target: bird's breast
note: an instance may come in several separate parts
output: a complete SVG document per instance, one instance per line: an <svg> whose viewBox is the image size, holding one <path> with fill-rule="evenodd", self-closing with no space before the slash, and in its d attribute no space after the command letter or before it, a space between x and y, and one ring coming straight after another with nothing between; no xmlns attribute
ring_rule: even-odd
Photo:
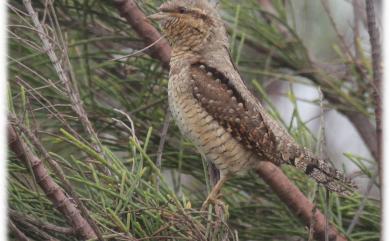
<svg viewBox="0 0 390 241"><path fill-rule="evenodd" d="M205 155L207 159L213 162L221 172L222 175L230 173L232 174L244 172L252 166L256 161L258 157L253 153L247 149L239 142L227 131L204 109L196 98L195 99L192 93L191 79L185 67L176 72L171 70L168 88L168 95L170 110L177 124L183 135L190 139L197 147L200 152Z"/></svg>

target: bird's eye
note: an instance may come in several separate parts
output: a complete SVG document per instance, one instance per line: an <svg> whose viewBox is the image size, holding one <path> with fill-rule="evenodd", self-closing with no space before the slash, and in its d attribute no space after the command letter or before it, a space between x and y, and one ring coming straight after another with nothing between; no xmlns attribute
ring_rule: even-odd
<svg viewBox="0 0 390 241"><path fill-rule="evenodd" d="M179 7L178 10L179 13L183 14L187 12L187 9L184 7Z"/></svg>

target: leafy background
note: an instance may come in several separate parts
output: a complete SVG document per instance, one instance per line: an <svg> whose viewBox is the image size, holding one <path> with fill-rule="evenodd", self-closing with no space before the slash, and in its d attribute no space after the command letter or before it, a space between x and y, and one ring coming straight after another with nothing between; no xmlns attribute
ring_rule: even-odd
<svg viewBox="0 0 390 241"><path fill-rule="evenodd" d="M56 183L68 190L52 163L58 164L79 200L86 208L105 239L120 240L312 240L310 232L262 180L253 173L230 180L223 189L224 210L200 214L199 209L210 187L207 165L190 142L182 137L177 128L167 117L167 90L168 73L159 60L149 56L150 50L136 53L147 45L121 15L115 2L92 0L43 0L25 1L8 1L8 67L9 73L8 100L10 121L33 154L42 159ZM359 183L360 190L350 197L341 198L331 193L327 202L324 190L304 175L288 167L282 167L289 177L329 218L329 222L350 240L379 240L380 218L379 190L376 155L372 145L372 132L367 137L360 129L373 129L375 104L373 96L371 57L363 1L331 1L236 1L220 1L219 7L230 36L232 55L243 77L255 95L260 98L275 119L279 119L297 141L324 156L331 156L336 166L343 168ZM32 240L78 240L74 229L40 188L31 167L19 159L15 152L10 151L8 166L10 225L14 225ZM55 64L48 56L49 51L43 45L39 30L26 9L26 3L32 5L45 32L44 36L51 44L51 50L59 59ZM137 5L146 15L155 12L161 1L146 1L137 1ZM89 131L75 107L78 97L82 100L82 107L94 131ZM43 152L25 131L30 131L44 146ZM352 123L340 129L342 114ZM347 136L348 144L334 145L341 136ZM161 135L164 125L169 126L161 144ZM348 25L344 25L342 13L349 16ZM67 84L58 69L58 65L62 66ZM15 232L11 231L9 237L16 240Z"/></svg>

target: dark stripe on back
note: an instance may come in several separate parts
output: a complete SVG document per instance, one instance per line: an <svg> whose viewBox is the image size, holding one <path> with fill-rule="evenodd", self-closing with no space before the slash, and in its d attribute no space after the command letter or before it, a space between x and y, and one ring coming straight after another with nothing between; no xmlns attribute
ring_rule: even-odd
<svg viewBox="0 0 390 241"><path fill-rule="evenodd" d="M316 167L318 169L316 165L312 164L308 164L306 167L305 174L310 175L313 171Z"/></svg>

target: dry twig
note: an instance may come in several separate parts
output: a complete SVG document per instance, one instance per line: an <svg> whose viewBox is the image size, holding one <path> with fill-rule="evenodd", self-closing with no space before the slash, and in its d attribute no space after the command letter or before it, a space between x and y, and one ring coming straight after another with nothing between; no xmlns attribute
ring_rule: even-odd
<svg viewBox="0 0 390 241"><path fill-rule="evenodd" d="M33 7L30 0L25 0L23 1L28 13L30 16L41 40L42 41L43 49L48 56L56 71L58 76L65 88L69 98L72 104L72 108L78 116L82 125L91 138L92 141L97 152L101 152L101 146L99 140L95 131L91 123L83 106L78 90L74 86L71 81L68 74L65 69L62 65L60 60L54 50L52 43L47 35L44 27L39 20L38 16Z"/></svg>

